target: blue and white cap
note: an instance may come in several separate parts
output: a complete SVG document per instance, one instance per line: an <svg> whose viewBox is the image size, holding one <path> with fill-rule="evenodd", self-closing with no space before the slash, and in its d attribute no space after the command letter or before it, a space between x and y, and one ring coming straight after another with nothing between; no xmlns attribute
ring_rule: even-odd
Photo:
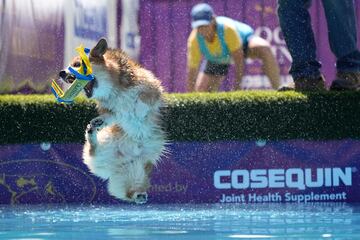
<svg viewBox="0 0 360 240"><path fill-rule="evenodd" d="M213 8L209 5L205 3L201 3L194 6L191 11L191 18L192 22L191 24L192 28L196 28L200 26L209 25L211 22L214 15L214 13Z"/></svg>

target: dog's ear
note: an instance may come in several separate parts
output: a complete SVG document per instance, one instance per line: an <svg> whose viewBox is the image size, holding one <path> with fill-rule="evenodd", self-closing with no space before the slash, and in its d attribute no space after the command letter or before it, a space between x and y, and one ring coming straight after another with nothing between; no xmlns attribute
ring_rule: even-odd
<svg viewBox="0 0 360 240"><path fill-rule="evenodd" d="M108 46L107 42L105 38L101 38L93 49L91 49L90 54L91 56L96 57L102 57L105 53L108 47Z"/></svg>

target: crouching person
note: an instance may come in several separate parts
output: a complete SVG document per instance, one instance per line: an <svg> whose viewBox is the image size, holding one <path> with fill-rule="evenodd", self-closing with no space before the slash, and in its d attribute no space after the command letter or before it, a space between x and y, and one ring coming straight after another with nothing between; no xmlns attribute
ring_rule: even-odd
<svg viewBox="0 0 360 240"><path fill-rule="evenodd" d="M203 92L218 91L221 83L228 72L230 64L234 62L236 75L233 90L239 90L244 71L245 58L258 59L262 60L264 74L269 78L273 89L278 89L280 79L279 68L276 60L271 51L269 42L262 38L254 35L254 31L250 26L238 21L222 16L216 16L211 6L204 3L194 5L191 12L192 24L192 31L188 39L187 66L188 75L187 78L187 87L189 92L196 91ZM206 61L201 68L199 68L203 56Z"/></svg>

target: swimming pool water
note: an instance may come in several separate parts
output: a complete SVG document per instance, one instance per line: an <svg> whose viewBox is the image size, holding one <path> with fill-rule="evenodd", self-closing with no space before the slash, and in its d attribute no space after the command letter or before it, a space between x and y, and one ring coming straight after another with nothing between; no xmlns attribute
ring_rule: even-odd
<svg viewBox="0 0 360 240"><path fill-rule="evenodd" d="M84 206L59 205L37 206L32 205L12 206L0 206L0 239L22 239L33 240L54 239L58 240L65 239L189 239L264 239L272 238L283 239L360 239L360 205L353 205L342 203L311 203L306 204L231 204L223 205L217 204L183 205L138 205Z"/></svg>

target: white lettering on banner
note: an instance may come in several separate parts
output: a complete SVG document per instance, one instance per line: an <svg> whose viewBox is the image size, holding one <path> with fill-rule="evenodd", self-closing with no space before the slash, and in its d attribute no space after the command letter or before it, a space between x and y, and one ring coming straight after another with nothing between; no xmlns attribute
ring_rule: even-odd
<svg viewBox="0 0 360 240"><path fill-rule="evenodd" d="M303 169L299 168L281 169L258 169L248 170L244 169L228 170L216 170L213 176L213 182L216 189L236 189L259 188L296 188L302 190L307 188L330 187L336 187L342 184L346 186L352 186L352 167L347 167L343 170L340 168L317 168L315 172L311 168Z"/></svg>
<svg viewBox="0 0 360 240"><path fill-rule="evenodd" d="M265 39L269 42L273 42L278 45L287 45L282 37L281 29L279 26L275 28L273 30L269 27L265 26L261 26L257 28L254 33L255 35L260 36Z"/></svg>
<svg viewBox="0 0 360 240"><path fill-rule="evenodd" d="M253 89L257 88L261 89L262 88L264 89L271 88L271 85L269 80L267 76L265 75L245 75L243 78L241 85L243 89ZM293 82L291 75L281 75L280 78L280 83L286 85Z"/></svg>
<svg viewBox="0 0 360 240"><path fill-rule="evenodd" d="M347 192L327 193L316 193L312 192L304 194L295 194L289 193L281 194L277 192L273 193L269 193L262 194L253 193L245 194L232 194L230 195L222 194L219 200L220 203L264 203L287 202L305 203L312 202L324 202L339 201L343 201L347 200Z"/></svg>
<svg viewBox="0 0 360 240"><path fill-rule="evenodd" d="M282 36L282 34L280 26L276 27L273 31L273 41L278 44L286 45L286 43Z"/></svg>
<svg viewBox="0 0 360 240"><path fill-rule="evenodd" d="M286 62L292 62L292 58L289 51L288 50L286 46L274 46L276 47L271 47L271 49L273 53L276 57L277 60L280 65L286 64Z"/></svg>
<svg viewBox="0 0 360 240"><path fill-rule="evenodd" d="M231 188L231 184L226 182L221 182L222 177L230 176L231 172L230 170L219 170L214 173L214 186L218 189L229 189Z"/></svg>
<svg viewBox="0 0 360 240"><path fill-rule="evenodd" d="M265 39L271 44L270 47L272 52L275 57L280 68L280 85L288 85L293 83L293 79L288 73L288 68L290 67L292 60L290 53L282 36L281 28L278 26L273 29L267 26L261 26L255 29L254 35L260 36ZM267 76L263 74L263 71L261 62L259 59L255 59L247 58L246 61L247 68L251 68L251 74L245 75L241 84L241 88L246 89L268 89L272 87L270 82Z"/></svg>
<svg viewBox="0 0 360 240"><path fill-rule="evenodd" d="M285 202L295 202L299 203L304 202L304 203L316 201L343 201L347 199L347 195L345 192L337 193L332 193L316 194L312 192L309 194L295 194L287 193L284 195L285 199L284 198Z"/></svg>
<svg viewBox="0 0 360 240"><path fill-rule="evenodd" d="M271 43L271 49L277 60L279 64L285 64L286 62L290 64L292 62L292 58L289 52L285 42L282 36L281 28L279 26L272 29L269 27L265 26L261 26L256 29L255 30L254 35L259 36L260 36L265 39L270 43ZM253 60L250 60L250 62L248 61L246 62L251 64Z"/></svg>
<svg viewBox="0 0 360 240"><path fill-rule="evenodd" d="M175 183L171 182L170 182L167 184L152 184L149 189L149 191L156 192L169 192L186 193L188 188L188 184L183 184L176 181Z"/></svg>
<svg viewBox="0 0 360 240"><path fill-rule="evenodd" d="M281 202L282 198L279 194L280 193L270 193L263 195L257 194L253 193L255 194L248 194L248 202L251 203L251 202L256 203L273 202Z"/></svg>
<svg viewBox="0 0 360 240"><path fill-rule="evenodd" d="M283 188L285 186L284 183L284 169L270 169L268 170L269 174L269 184L268 186L272 188Z"/></svg>
<svg viewBox="0 0 360 240"><path fill-rule="evenodd" d="M329 168L325 168L325 186L330 187L332 183L331 179L330 175L331 177L331 169Z"/></svg>
<svg viewBox="0 0 360 240"><path fill-rule="evenodd" d="M236 189L243 189L248 188L250 184L249 177L249 171L245 170L234 170L231 175L231 185ZM239 177L242 177L242 181L239 181Z"/></svg>
<svg viewBox="0 0 360 240"><path fill-rule="evenodd" d="M233 194L229 195L222 194L222 198L220 199L220 203L245 203L246 201L245 199L245 195L243 194L237 195Z"/></svg>
<svg viewBox="0 0 360 240"><path fill-rule="evenodd" d="M302 169L291 168L293 169L288 169L286 172L286 182L288 187L292 188L305 189L304 178L304 173Z"/></svg>
<svg viewBox="0 0 360 240"><path fill-rule="evenodd" d="M266 188L268 185L268 180L266 176L266 170L264 169L260 169L256 170L256 169L252 171L251 170L250 176L253 182L252 183L252 187L257 188Z"/></svg>
<svg viewBox="0 0 360 240"><path fill-rule="evenodd" d="M308 186L311 187L319 187L323 186L324 182L324 175L322 170L321 169L317 169L317 172L315 176L316 176L316 180L314 181L312 180L311 169L305 169L305 181L306 181Z"/></svg>

